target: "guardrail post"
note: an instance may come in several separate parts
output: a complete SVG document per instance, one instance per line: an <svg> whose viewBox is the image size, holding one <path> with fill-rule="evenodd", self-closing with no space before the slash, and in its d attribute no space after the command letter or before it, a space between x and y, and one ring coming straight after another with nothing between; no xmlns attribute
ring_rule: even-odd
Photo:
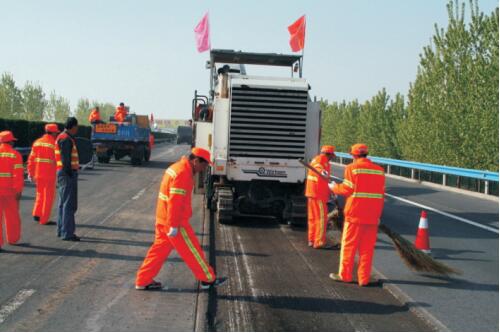
<svg viewBox="0 0 500 333"><path fill-rule="evenodd" d="M343 164L343 159L344 158L340 157L340 164Z"/></svg>
<svg viewBox="0 0 500 333"><path fill-rule="evenodd" d="M445 186L446 186L446 174L443 174L442 181L442 185Z"/></svg>
<svg viewBox="0 0 500 333"><path fill-rule="evenodd" d="M391 166L389 165L387 165L387 174L391 174Z"/></svg>
<svg viewBox="0 0 500 333"><path fill-rule="evenodd" d="M485 181L485 189L484 193L487 194L489 194L489 181Z"/></svg>
<svg viewBox="0 0 500 333"><path fill-rule="evenodd" d="M411 179L415 179L415 169L411 169Z"/></svg>

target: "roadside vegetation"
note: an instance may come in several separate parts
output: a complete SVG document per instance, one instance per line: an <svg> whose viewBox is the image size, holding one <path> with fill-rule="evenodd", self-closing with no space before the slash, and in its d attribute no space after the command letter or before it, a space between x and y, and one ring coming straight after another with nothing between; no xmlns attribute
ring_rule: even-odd
<svg viewBox="0 0 500 333"><path fill-rule="evenodd" d="M421 54L416 78L410 85L408 95L398 94L391 98L383 88L372 98L364 102L357 101L323 102L323 142L334 144L338 151L348 152L350 145L356 142L363 142L369 145L372 155L391 158L467 168L498 171L499 151L498 141L499 119L499 26L499 7L489 15L479 12L477 1L470 1L470 17L466 20L464 3L450 1L447 5L449 21L446 29L435 26L435 32L430 45L424 47Z"/></svg>

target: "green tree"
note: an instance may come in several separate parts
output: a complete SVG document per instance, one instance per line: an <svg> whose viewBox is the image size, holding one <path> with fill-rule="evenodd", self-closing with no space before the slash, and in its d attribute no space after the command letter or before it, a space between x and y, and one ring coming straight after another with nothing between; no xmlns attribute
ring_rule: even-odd
<svg viewBox="0 0 500 333"><path fill-rule="evenodd" d="M46 112L45 121L52 121L64 123L70 115L70 105L68 101L62 97L56 95L56 94L53 90L49 97L48 103L46 108Z"/></svg>
<svg viewBox="0 0 500 333"><path fill-rule="evenodd" d="M22 113L23 109L22 102L22 97L20 89L16 85L13 76L9 73L3 73L0 82L0 117L5 118L19 118Z"/></svg>
<svg viewBox="0 0 500 333"><path fill-rule="evenodd" d="M32 121L40 121L44 119L44 115L45 109L47 105L47 101L45 98L45 94L42 89L40 85L36 85L28 81L21 92L22 100L22 113L19 118Z"/></svg>
<svg viewBox="0 0 500 333"><path fill-rule="evenodd" d="M88 98L80 98L77 103L77 105L75 111L75 116L78 120L79 124L85 125L89 125L88 117L93 107Z"/></svg>
<svg viewBox="0 0 500 333"><path fill-rule="evenodd" d="M421 56L417 77L409 91L408 122L400 129L405 132L399 136L403 139L401 150L405 159L471 168L498 170L498 8L489 16L479 13L477 2L471 2L471 20L467 26L464 18L465 4L448 2L449 23L446 30L436 27L432 45L425 47Z"/></svg>

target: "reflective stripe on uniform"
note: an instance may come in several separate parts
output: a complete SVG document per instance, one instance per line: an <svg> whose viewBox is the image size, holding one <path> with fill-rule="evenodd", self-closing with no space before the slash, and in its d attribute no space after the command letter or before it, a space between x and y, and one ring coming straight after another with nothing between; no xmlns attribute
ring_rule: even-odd
<svg viewBox="0 0 500 333"><path fill-rule="evenodd" d="M163 201L167 201L168 200L168 196L161 192L159 192L158 198Z"/></svg>
<svg viewBox="0 0 500 333"><path fill-rule="evenodd" d="M23 168L23 164L14 164L14 169L22 169Z"/></svg>
<svg viewBox="0 0 500 333"><path fill-rule="evenodd" d="M379 170L367 169L353 169L352 172L354 174L371 174L380 175L384 175L384 172Z"/></svg>
<svg viewBox="0 0 500 333"><path fill-rule="evenodd" d="M383 199L383 194L377 193L359 192L355 192L351 195L352 197L361 198L379 199Z"/></svg>
<svg viewBox="0 0 500 333"><path fill-rule="evenodd" d="M46 147L50 148L55 149L55 146L54 145L49 143L38 142L34 144L33 147L37 147L41 146L42 147Z"/></svg>
<svg viewBox="0 0 500 333"><path fill-rule="evenodd" d="M354 188L354 187L353 183L346 179L344 179L343 182L343 184L349 187L350 188Z"/></svg>
<svg viewBox="0 0 500 333"><path fill-rule="evenodd" d="M318 181L317 177L313 176L307 176L307 180L314 181L312 182L316 182Z"/></svg>
<svg viewBox="0 0 500 333"><path fill-rule="evenodd" d="M324 227L324 220L325 220L323 203L322 202L318 200L317 202L319 203L320 219L320 239L323 239Z"/></svg>
<svg viewBox="0 0 500 333"><path fill-rule="evenodd" d="M201 256L195 247L192 243L187 233L184 228L181 227L180 230L183 238L186 244L190 250L193 254L198 263L202 269L206 276L208 281L212 281L213 279L212 275L209 270L205 262L201 257Z"/></svg>
<svg viewBox="0 0 500 333"><path fill-rule="evenodd" d="M0 152L0 157L3 157L16 158L16 155L14 153L2 152L1 154Z"/></svg>
<svg viewBox="0 0 500 333"><path fill-rule="evenodd" d="M186 194L186 190L179 188L170 188L169 194L175 194L184 195Z"/></svg>
<svg viewBox="0 0 500 333"><path fill-rule="evenodd" d="M55 162L55 161L51 159L41 158L35 158L34 161L36 162L47 163L51 163L51 164Z"/></svg>
<svg viewBox="0 0 500 333"><path fill-rule="evenodd" d="M178 176L177 175L177 174L174 170L169 168L169 169L166 170L166 172L169 176L174 177Z"/></svg>
<svg viewBox="0 0 500 333"><path fill-rule="evenodd" d="M0 173L0 178L5 178L12 177L12 173Z"/></svg>

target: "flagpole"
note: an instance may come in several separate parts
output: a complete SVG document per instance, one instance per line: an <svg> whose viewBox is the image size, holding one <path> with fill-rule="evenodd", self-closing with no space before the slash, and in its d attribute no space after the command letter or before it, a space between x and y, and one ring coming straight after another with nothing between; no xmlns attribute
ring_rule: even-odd
<svg viewBox="0 0 500 333"><path fill-rule="evenodd" d="M305 14L304 17L304 39L302 47L302 53L300 70L299 75L301 79L302 77L302 70L304 62L304 58L305 40L305 34L306 26Z"/></svg>

